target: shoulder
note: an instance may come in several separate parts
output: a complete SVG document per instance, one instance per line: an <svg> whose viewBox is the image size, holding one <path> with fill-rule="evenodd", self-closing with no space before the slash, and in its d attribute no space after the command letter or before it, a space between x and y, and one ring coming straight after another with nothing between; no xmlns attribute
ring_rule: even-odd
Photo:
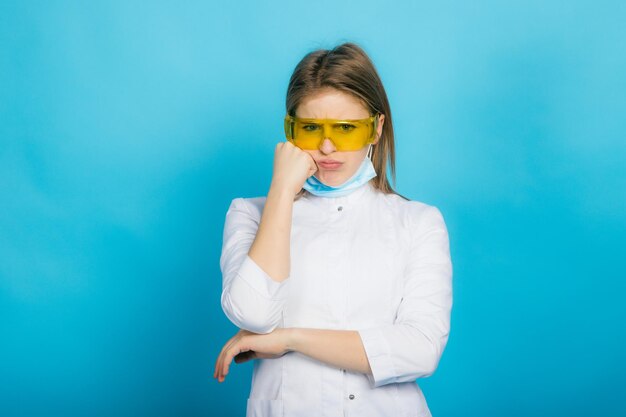
<svg viewBox="0 0 626 417"><path fill-rule="evenodd" d="M249 217L259 222L262 214L266 199L266 196L260 197L248 197L250 198L238 197L232 200L228 209L227 216L232 215L239 215Z"/></svg>

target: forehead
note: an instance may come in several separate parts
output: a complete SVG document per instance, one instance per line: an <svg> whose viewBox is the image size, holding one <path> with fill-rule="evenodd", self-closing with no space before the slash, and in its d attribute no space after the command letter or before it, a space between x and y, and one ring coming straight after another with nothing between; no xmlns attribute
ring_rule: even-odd
<svg viewBox="0 0 626 417"><path fill-rule="evenodd" d="M324 89L304 98L296 110L296 116L303 118L334 119L361 119L369 117L370 115L363 102L351 94L334 89Z"/></svg>

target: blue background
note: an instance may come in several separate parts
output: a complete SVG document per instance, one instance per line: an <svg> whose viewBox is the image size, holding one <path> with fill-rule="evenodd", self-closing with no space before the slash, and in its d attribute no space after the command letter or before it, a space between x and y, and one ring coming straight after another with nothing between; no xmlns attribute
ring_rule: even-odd
<svg viewBox="0 0 626 417"><path fill-rule="evenodd" d="M451 233L455 294L450 340L436 374L421 383L434 416L626 416L625 312L626 152L626 10L625 2L541 1L407 2L233 2L229 5L207 2L57 1L5 1L0 4L0 414L4 416L243 416L250 384L252 364L236 365L223 385L211 378L218 351L235 330L221 310L219 259L224 215L232 198L265 195L270 182L274 144L283 138L284 95L291 71L306 52L350 40L361 44L375 61L390 98L397 136L397 190L403 195L440 207Z"/></svg>

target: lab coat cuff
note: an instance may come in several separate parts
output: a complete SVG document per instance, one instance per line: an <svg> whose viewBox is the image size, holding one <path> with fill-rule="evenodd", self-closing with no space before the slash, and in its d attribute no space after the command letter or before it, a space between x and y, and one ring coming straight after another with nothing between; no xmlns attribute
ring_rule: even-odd
<svg viewBox="0 0 626 417"><path fill-rule="evenodd" d="M369 328L371 329L358 330L370 365L372 373L366 375L374 388L379 387L394 382L395 369L392 360L388 343L384 336L383 331L379 328Z"/></svg>
<svg viewBox="0 0 626 417"><path fill-rule="evenodd" d="M264 298L279 301L286 299L288 286L290 280L288 278L281 282L278 282L274 280L258 266L258 264L247 255L246 256L238 272L239 277Z"/></svg>

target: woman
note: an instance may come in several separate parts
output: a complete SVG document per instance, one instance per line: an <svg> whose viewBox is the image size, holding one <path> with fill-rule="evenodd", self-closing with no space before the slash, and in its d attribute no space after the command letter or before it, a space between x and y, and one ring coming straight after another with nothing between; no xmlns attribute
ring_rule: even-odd
<svg viewBox="0 0 626 417"><path fill-rule="evenodd" d="M423 395L415 380L433 374L448 339L452 298L452 271L447 230L440 212L435 207L403 198L393 191L386 176L387 162L394 176L394 138L390 108L383 85L370 59L358 45L347 43L330 50L317 50L304 57L295 70L288 86L285 131L288 140L276 145L272 181L267 197L234 199L226 216L221 263L223 278L222 306L227 317L241 330L226 343L216 362L214 377L223 382L233 359L237 364L255 358L252 385L246 416L431 416Z"/></svg>

